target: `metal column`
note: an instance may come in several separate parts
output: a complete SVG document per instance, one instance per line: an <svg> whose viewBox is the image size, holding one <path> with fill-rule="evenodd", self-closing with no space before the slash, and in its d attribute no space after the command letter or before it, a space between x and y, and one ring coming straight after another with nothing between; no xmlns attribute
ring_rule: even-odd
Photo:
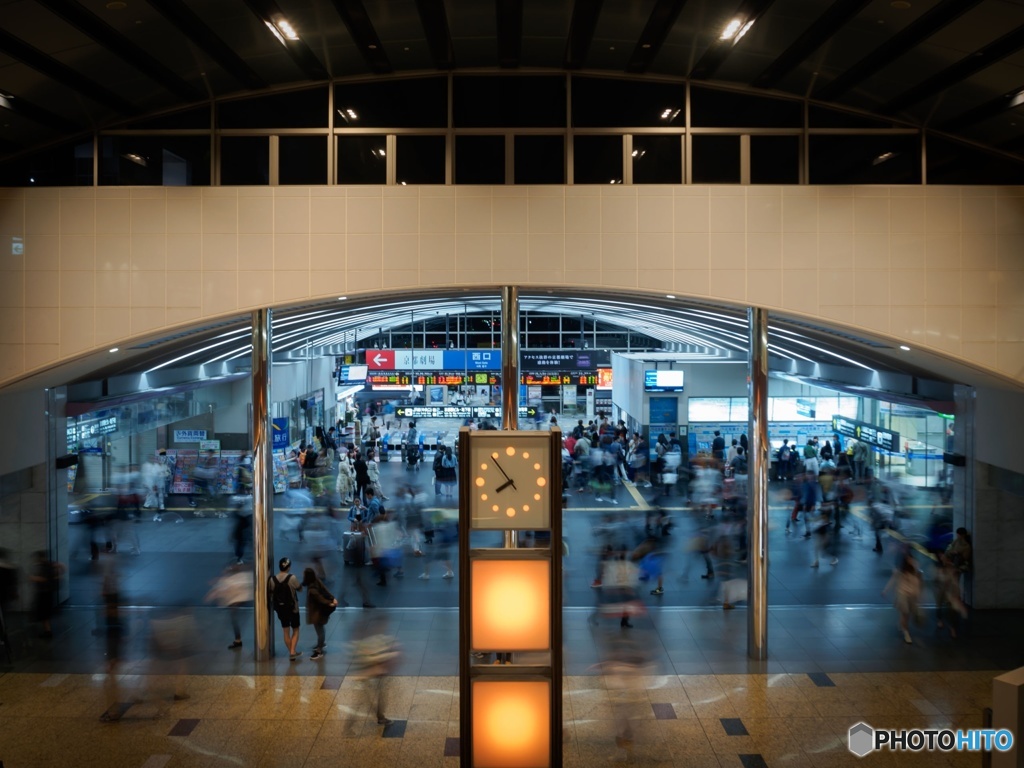
<svg viewBox="0 0 1024 768"><path fill-rule="evenodd" d="M501 297L502 408L503 428L509 430L518 429L519 400L519 336L518 332L519 316L518 286L503 286Z"/></svg>
<svg viewBox="0 0 1024 768"><path fill-rule="evenodd" d="M769 509L768 486L770 463L770 445L768 431L768 311L760 308L748 308L749 352L749 389L748 522L747 526L749 585L748 610L748 657L762 661L767 659L767 638L768 602L767 598Z"/></svg>
<svg viewBox="0 0 1024 768"><path fill-rule="evenodd" d="M274 655L274 636L267 596L267 585L271 576L276 573L273 548L273 478L271 398L272 309L260 309L252 312L252 410L254 443L253 448L253 540L254 566L254 634L255 656L257 661L269 661Z"/></svg>

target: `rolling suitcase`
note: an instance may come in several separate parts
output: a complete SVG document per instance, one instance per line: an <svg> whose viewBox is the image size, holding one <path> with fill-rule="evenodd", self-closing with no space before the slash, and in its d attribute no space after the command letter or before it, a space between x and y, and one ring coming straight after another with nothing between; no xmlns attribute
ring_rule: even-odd
<svg viewBox="0 0 1024 768"><path fill-rule="evenodd" d="M366 536L361 532L347 531L343 533L343 561L346 566L363 566L366 561Z"/></svg>

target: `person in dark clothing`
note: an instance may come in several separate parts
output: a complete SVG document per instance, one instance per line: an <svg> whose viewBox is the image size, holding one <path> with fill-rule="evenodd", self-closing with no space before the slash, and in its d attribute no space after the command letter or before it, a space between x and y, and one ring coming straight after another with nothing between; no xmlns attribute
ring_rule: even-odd
<svg viewBox="0 0 1024 768"><path fill-rule="evenodd" d="M310 657L311 660L318 660L324 656L325 634L325 627L330 616L337 607L338 601L329 591L323 583L317 576L313 568L306 567L304 571L302 584L306 589L306 623L313 625L317 638L317 642Z"/></svg>
<svg viewBox="0 0 1024 768"><path fill-rule="evenodd" d="M52 631L51 620L55 610L59 587L60 578L64 570L63 564L50 560L45 551L39 551L34 554L34 565L31 579L35 587L34 602L34 612L35 620L41 625L40 638L52 638Z"/></svg>
<svg viewBox="0 0 1024 768"><path fill-rule="evenodd" d="M720 463L724 462L725 440L721 435L719 430L715 430L712 445L712 455L715 460Z"/></svg>
<svg viewBox="0 0 1024 768"><path fill-rule="evenodd" d="M368 465L362 453L360 452L353 463L353 469L355 473L356 485L356 495L363 499L366 488L373 487L368 472Z"/></svg>

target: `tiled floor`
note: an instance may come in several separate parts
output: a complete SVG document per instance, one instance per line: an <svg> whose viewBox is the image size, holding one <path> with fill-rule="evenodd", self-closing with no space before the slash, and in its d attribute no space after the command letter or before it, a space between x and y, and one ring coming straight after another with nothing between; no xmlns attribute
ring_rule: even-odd
<svg viewBox="0 0 1024 768"><path fill-rule="evenodd" d="M380 726L368 713L363 682L349 676L338 687L324 686L324 676L189 675L180 680L127 674L118 681L117 701L128 704L120 721L106 724L98 719L110 694L101 675L11 674L0 677L0 755L6 767L33 766L306 766L457 766L458 690L457 677L394 677L387 681L389 726ZM848 728L862 719L880 727L981 727L983 708L989 705L992 671L969 672L833 673L830 686L819 686L807 674L572 676L565 679L563 758L565 766L596 766L617 759L641 766L851 766L859 762L845 747ZM872 765L977 766L978 754L874 754ZM170 696L176 684L189 698L175 702Z"/></svg>
<svg viewBox="0 0 1024 768"><path fill-rule="evenodd" d="M227 650L230 633L226 617L213 608L196 612L202 650L178 665L152 658L147 629L148 610L127 610L129 634L113 691L104 672L103 642L91 633L96 618L91 612L69 611L60 617L54 642L20 636L15 670L0 676L0 760L6 766L417 766L457 765L458 742L457 630L454 610L343 610L331 617L325 660L253 662L248 623L243 651ZM589 623L589 610L568 610L565 615L564 760L567 766L594 766L617 758L641 766L816 766L854 764L843 737L859 720L884 727L980 727L983 707L990 706L992 677L1004 669L1024 664L1024 615L1007 613L975 615L955 642L928 627L915 629L915 644L907 646L896 633L891 608L775 608L770 614L768 663L745 659L746 616L743 610L657 608L625 630L612 618ZM395 635L404 654L387 687L386 715L396 723L381 727L348 655L352 639L373 631ZM881 755L870 756L873 764L978 765L979 755ZM100 722L103 712L124 713L118 723ZM308 649L312 635L306 627L299 647ZM620 740L628 723L630 740Z"/></svg>

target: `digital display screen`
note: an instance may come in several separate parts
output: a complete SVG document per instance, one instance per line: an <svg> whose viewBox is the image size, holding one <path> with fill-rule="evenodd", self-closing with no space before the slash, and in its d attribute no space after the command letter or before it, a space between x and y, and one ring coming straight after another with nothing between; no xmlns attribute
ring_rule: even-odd
<svg viewBox="0 0 1024 768"><path fill-rule="evenodd" d="M409 386L411 382L409 373L401 373L391 372L389 373L374 373L367 376L366 380L368 384L375 385L388 385Z"/></svg>
<svg viewBox="0 0 1024 768"><path fill-rule="evenodd" d="M602 389L607 390L612 389L612 368L597 368L597 389Z"/></svg>
<svg viewBox="0 0 1024 768"><path fill-rule="evenodd" d="M652 392L681 392L684 388L684 372L680 370L646 370L644 373L644 385L645 391Z"/></svg>

